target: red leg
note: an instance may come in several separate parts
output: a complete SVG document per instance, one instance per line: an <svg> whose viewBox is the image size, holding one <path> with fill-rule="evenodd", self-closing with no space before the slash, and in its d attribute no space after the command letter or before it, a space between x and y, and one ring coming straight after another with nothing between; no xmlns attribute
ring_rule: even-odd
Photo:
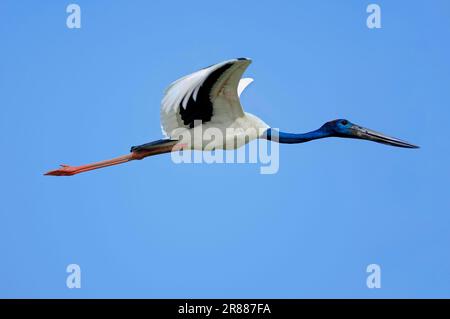
<svg viewBox="0 0 450 319"><path fill-rule="evenodd" d="M124 163L138 158L133 158L134 153L130 153L132 154L122 156L112 159L98 162L79 166L71 166L63 164L60 169L53 170L46 173L43 175L62 176L69 176L77 174L83 172L100 168L115 165Z"/></svg>
<svg viewBox="0 0 450 319"><path fill-rule="evenodd" d="M154 155L166 153L182 149L185 145L179 144L181 145L166 145L149 150L136 151L126 155L111 159L84 165L78 166L61 165L61 168L47 172L43 175L60 176L69 176L88 171L105 167L125 163L134 160L140 160L146 157Z"/></svg>

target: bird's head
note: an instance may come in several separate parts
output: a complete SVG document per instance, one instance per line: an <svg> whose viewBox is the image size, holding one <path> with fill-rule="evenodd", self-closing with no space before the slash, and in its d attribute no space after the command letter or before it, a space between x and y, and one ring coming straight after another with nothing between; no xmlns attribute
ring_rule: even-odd
<svg viewBox="0 0 450 319"><path fill-rule="evenodd" d="M391 137L364 127L354 124L349 121L345 119L338 119L326 123L319 129L325 132L331 136L345 138L362 139L390 145L398 147L409 148L420 148L417 146L409 143L396 138Z"/></svg>

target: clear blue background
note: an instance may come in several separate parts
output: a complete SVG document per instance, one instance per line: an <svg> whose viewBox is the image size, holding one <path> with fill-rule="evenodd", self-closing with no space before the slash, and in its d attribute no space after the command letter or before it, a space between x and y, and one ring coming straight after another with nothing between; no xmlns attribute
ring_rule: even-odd
<svg viewBox="0 0 450 319"><path fill-rule="evenodd" d="M368 1L80 1L83 28L74 31L66 27L68 1L0 1L0 144L1 148L0 297L266 297L270 298L337 297L450 297L449 107L450 103L450 1L376 1L382 8L382 30L371 30L366 27ZM260 176L258 164L175 165L168 154L67 178L41 176L61 163L81 164L127 153L130 146L160 138L159 105L163 89L176 78L222 60L243 56L254 59L246 74L256 79L241 98L245 109L284 131L303 132L318 128L323 122L340 117L423 146L418 150L400 149L363 141L331 139L296 145L280 145L280 173ZM82 270L82 289L66 288L66 265L78 263ZM366 267L373 262L382 268L382 289L366 288Z"/></svg>

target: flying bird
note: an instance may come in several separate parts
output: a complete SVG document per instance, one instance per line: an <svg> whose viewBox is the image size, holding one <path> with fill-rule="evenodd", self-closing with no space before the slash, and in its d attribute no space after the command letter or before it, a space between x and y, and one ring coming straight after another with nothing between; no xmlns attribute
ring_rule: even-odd
<svg viewBox="0 0 450 319"><path fill-rule="evenodd" d="M161 104L160 117L162 131L165 137L149 143L131 147L130 154L107 160L80 166L61 165L59 169L49 171L44 175L63 176L68 176L100 168L142 159L149 156L183 150L200 150L205 151L219 149L235 149L255 139L265 139L280 143L295 144L330 137L362 139L404 148L418 148L418 146L409 143L374 131L352 123L345 119L338 119L327 122L316 130L301 134L281 132L272 128L255 115L243 111L240 101L241 92L254 80L250 78L241 78L243 74L252 61L247 58L238 58L219 63L205 68L176 80L166 90ZM210 129L218 130L223 138L213 139L203 133ZM246 138L241 138L244 133Z"/></svg>

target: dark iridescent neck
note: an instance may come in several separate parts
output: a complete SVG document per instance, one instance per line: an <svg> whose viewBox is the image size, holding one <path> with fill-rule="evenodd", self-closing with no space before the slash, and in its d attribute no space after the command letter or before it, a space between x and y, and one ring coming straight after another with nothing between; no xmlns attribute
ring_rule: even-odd
<svg viewBox="0 0 450 319"><path fill-rule="evenodd" d="M270 128L264 133L266 134L262 137L268 140L272 140L281 143L289 144L302 143L321 138L330 137L331 135L329 132L321 128L317 130L305 133L300 134L281 132Z"/></svg>

